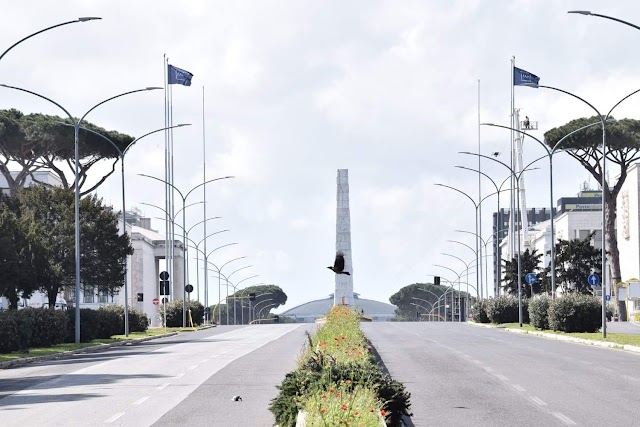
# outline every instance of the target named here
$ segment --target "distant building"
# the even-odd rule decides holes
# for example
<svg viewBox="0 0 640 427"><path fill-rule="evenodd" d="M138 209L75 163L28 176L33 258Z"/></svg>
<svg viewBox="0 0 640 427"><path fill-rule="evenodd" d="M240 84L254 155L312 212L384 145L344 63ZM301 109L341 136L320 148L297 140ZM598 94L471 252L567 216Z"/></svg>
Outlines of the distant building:
<svg viewBox="0 0 640 427"><path fill-rule="evenodd" d="M326 315L334 305L334 295L330 294L327 298L311 301L292 308L284 312L280 313L280 316L287 316L301 323L313 323L317 319ZM354 293L353 298L355 309L363 311L364 315L373 319L373 321L386 321L394 317L396 306L394 305L373 300L365 299L360 298L358 294Z"/></svg>

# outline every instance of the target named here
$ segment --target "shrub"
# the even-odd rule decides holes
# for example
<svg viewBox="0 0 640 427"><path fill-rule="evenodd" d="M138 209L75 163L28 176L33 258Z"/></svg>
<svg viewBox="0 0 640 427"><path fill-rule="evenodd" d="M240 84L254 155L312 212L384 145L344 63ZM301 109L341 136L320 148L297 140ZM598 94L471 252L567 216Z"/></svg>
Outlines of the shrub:
<svg viewBox="0 0 640 427"><path fill-rule="evenodd" d="M149 319L147 315L141 311L131 308L128 309L129 332L143 332L147 330L149 325ZM119 335L124 334L124 306L113 304L114 305L102 306L99 310L115 312L118 316L120 325L116 333L111 335Z"/></svg>
<svg viewBox="0 0 640 427"><path fill-rule="evenodd" d="M519 309L518 300L516 297L503 295L490 299L487 305L487 315L492 323L506 323L519 322Z"/></svg>
<svg viewBox="0 0 640 427"><path fill-rule="evenodd" d="M174 300L166 304L166 327L183 327L183 300ZM191 309L192 318L194 325L202 324L204 316L204 307L199 301L189 301L186 307ZM163 313L160 309L159 314L162 319ZM187 326L188 324L188 315L187 317ZM217 310L216 315L217 317Z"/></svg>
<svg viewBox="0 0 640 427"><path fill-rule="evenodd" d="M636 322L640 322L640 313L636 313L635 316L635 320Z"/></svg>
<svg viewBox="0 0 640 427"><path fill-rule="evenodd" d="M535 297L530 300L528 305L528 309L530 321L530 324L536 328L544 330L549 329L548 310L551 302L551 298L544 294Z"/></svg>
<svg viewBox="0 0 640 427"><path fill-rule="evenodd" d="M549 327L555 331L574 332L595 332L599 330L601 326L602 306L598 298L590 295L578 294L571 293L555 299L550 305L549 310Z"/></svg>
<svg viewBox="0 0 640 427"><path fill-rule="evenodd" d="M487 312L488 300L484 299L476 302L472 307L472 318L474 322L479 323L490 323L489 316L488 318Z"/></svg>
<svg viewBox="0 0 640 427"><path fill-rule="evenodd" d="M101 316L100 311L87 308L80 308L80 342L88 342L100 338L105 338L100 335L106 333L107 328L101 326L101 321L103 321L110 318L113 322L114 317ZM75 310L68 310L66 312L68 320L68 335L73 342L75 335Z"/></svg>
<svg viewBox="0 0 640 427"><path fill-rule="evenodd" d="M11 352L17 350L20 344L18 337L18 325L13 312L8 312L0 313L0 352L5 353Z"/></svg>
<svg viewBox="0 0 640 427"><path fill-rule="evenodd" d="M66 319L65 312L60 310L52 310L44 308L29 308L18 311L16 314L19 318L20 328L30 328L28 344L29 347L45 347L65 342L67 340Z"/></svg>

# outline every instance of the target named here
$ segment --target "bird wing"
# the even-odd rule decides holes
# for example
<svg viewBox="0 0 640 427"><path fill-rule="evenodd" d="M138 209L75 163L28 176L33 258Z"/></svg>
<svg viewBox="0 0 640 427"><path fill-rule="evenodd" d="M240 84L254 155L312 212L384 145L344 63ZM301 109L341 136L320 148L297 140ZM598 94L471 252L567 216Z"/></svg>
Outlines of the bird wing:
<svg viewBox="0 0 640 427"><path fill-rule="evenodd" d="M345 262L344 257L341 253L337 253L336 256L334 264L334 272L341 272L344 270Z"/></svg>

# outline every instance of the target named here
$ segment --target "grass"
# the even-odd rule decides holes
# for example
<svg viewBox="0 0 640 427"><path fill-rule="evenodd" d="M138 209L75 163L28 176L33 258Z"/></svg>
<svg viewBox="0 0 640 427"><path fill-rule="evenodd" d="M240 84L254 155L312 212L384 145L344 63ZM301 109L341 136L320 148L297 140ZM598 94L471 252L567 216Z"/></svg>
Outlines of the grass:
<svg viewBox="0 0 640 427"><path fill-rule="evenodd" d="M88 347L128 340L147 337L151 337L173 332L190 332L198 330L198 328L168 327L170 328L153 328L143 332L131 332L127 338L125 335L115 335L108 339L98 339L88 342L78 344L72 343L66 343L54 345L49 347L37 348L31 348L26 352L0 353L0 362L5 362L23 358L56 354Z"/></svg>
<svg viewBox="0 0 640 427"><path fill-rule="evenodd" d="M609 342L621 345L625 345L640 346L640 334L607 333L607 337L603 338L601 332L589 333L567 333L559 331L545 330L543 331L535 328L529 324L523 324L522 328L520 328L519 323L508 323L497 325L497 326L516 329L520 329L528 331L539 331L553 334L562 335L585 339L598 341Z"/></svg>

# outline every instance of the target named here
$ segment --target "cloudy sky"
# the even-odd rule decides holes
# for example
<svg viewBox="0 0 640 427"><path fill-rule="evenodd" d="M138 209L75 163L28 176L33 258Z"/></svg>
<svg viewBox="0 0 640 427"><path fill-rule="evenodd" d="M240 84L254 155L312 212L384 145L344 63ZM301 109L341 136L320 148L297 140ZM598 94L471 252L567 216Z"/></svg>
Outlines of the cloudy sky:
<svg viewBox="0 0 640 427"><path fill-rule="evenodd" d="M208 231L231 229L210 241L209 248L236 241L240 244L216 252L218 265L238 256L249 257L225 267L226 272L252 264L233 276L236 280L259 274L241 285L263 282L280 285L290 298L284 309L333 293L334 275L325 267L333 262L335 243L336 169L347 168L350 176L354 289L365 298L385 301L401 287L436 275L452 276L434 263L462 271L462 262L440 254L446 252L471 262L475 255L467 248L446 241L458 240L474 246L474 237L454 230L474 230L475 213L469 199L433 184L439 182L478 196L477 174L454 168L457 164L477 168L477 160L458 151L501 152L498 158L508 163L509 132L483 127L478 143L478 80L481 121L509 124L511 56L515 56L516 65L540 76L541 83L575 92L605 112L621 98L640 87L639 31L612 21L565 13L574 9L585 9L640 23L640 2L498 0L426 1L319 1L290 0L266 1L62 0L26 0L4 3L0 21L0 51L38 29L83 16L100 16L103 20L65 26L37 36L12 50L0 63L0 82L30 89L50 97L78 116L101 100L130 89L163 85L163 54L173 64L194 74L192 87L174 86L174 122L194 125L175 132L175 184L186 191L202 182L202 94L205 87L206 177L233 175L237 178L208 186L208 215L224 217L209 224ZM163 185L136 174L164 177L164 138L160 135L143 139L126 157L127 208L138 207L150 218L159 213L139 203L164 204ZM89 121L136 137L164 126L163 93L158 91L123 97L92 112ZM584 105L565 95L518 86L515 90L516 107L540 124L539 138L545 130L593 113ZM555 160L555 196L574 196L586 180L595 189L598 184L573 160L560 154ZM3 89L0 93L0 108L60 115L55 107L26 94ZM548 207L548 164L526 177L527 207ZM97 193L120 210L120 177L114 173ZM614 116L637 118L640 97L622 103ZM489 236L496 197L484 202L482 234ZM484 161L481 169L499 182L507 177L506 168ZM530 141L524 152L525 163L543 155L543 149ZM202 219L201 208L189 208L188 226ZM200 241L203 229L198 225L189 237ZM195 192L188 201L202 200L201 192ZM164 230L163 223L154 219L153 228ZM492 192L487 179L482 194Z"/></svg>

